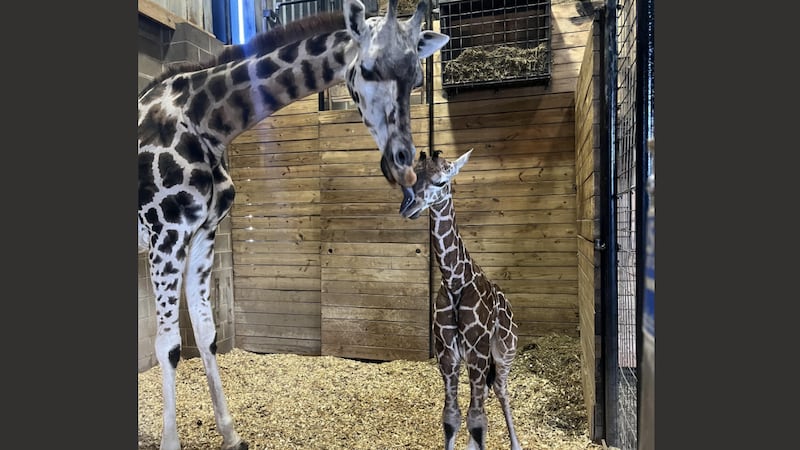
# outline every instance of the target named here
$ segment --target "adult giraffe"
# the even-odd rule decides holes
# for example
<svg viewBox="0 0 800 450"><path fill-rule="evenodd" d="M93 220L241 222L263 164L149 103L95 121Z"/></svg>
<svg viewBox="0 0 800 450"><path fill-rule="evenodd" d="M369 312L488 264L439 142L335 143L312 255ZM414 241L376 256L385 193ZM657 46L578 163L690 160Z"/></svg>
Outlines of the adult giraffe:
<svg viewBox="0 0 800 450"><path fill-rule="evenodd" d="M209 299L215 235L219 222L229 213L236 191L224 163L224 152L231 141L281 107L344 81L381 153L380 166L387 181L402 186L405 205L414 200L411 188L416 180L413 168L415 153L410 124L410 93L423 82L420 60L429 56L448 42L449 36L421 29L426 3L420 2L412 17L404 21L397 20L397 0L390 0L386 16L366 18L364 5L358 0L345 0L343 11L318 14L255 37L245 44L228 47L210 63L174 66L150 83L138 96L138 222L139 252L147 252L156 304L157 329L155 353L163 373L163 428L160 450L179 450L180 442L177 429L175 377L181 349L178 319L180 292L184 288L194 335L207 377L217 428L222 437L222 450L245 450L249 444L236 433L222 387L216 356L216 328Z"/></svg>

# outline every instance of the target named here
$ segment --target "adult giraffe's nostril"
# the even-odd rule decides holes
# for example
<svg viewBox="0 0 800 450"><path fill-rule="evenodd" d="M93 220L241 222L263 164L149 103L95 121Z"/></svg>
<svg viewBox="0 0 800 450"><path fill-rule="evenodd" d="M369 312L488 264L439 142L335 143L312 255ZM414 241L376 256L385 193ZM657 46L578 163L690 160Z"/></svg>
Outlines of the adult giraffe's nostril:
<svg viewBox="0 0 800 450"><path fill-rule="evenodd" d="M398 150L395 156L395 161L397 165L402 167L406 166L410 166L413 162L413 151L406 149Z"/></svg>

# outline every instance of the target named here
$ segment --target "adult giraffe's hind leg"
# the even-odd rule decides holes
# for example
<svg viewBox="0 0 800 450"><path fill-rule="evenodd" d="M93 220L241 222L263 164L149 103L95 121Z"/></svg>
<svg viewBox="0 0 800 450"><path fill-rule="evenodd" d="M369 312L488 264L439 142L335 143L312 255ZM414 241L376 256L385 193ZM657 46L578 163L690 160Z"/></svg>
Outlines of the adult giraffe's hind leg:
<svg viewBox="0 0 800 450"><path fill-rule="evenodd" d="M233 420L229 411L220 376L216 355L217 348L216 344L217 332L210 299L210 291L214 250L213 246L216 227L205 226L198 231L193 238L186 277L187 289L186 293L189 313L198 350L204 366L215 416L216 426L223 439L222 450L248 450L248 443L242 440L235 430Z"/></svg>
<svg viewBox="0 0 800 450"><path fill-rule="evenodd" d="M163 427L160 450L181 450L176 421L176 388L175 383L176 369L180 359L181 343L179 328L179 303L182 284L182 276L186 260L186 241L177 230L162 230L161 234L153 239L154 244L149 253L151 282L154 290L156 304L157 330L155 341L155 354L162 371L163 421Z"/></svg>

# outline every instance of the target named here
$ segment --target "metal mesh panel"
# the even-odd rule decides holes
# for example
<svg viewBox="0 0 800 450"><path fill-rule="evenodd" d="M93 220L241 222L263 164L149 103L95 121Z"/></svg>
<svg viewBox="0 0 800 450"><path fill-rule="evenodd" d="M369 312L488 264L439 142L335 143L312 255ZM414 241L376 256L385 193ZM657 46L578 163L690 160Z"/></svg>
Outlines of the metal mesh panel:
<svg viewBox="0 0 800 450"><path fill-rule="evenodd" d="M551 47L550 0L441 0L439 4L441 32L450 36L450 40L441 51L443 88L450 93L463 88L526 83L549 80L551 68Z"/></svg>
<svg viewBox="0 0 800 450"><path fill-rule="evenodd" d="M617 85L617 139L615 151L615 183L617 259L617 321L618 357L619 373L617 378L618 404L616 434L619 440L617 446L623 450L637 450L637 318L636 304L637 282L637 220L642 211L637 211L637 190L645 188L642 181L637 179L637 155L635 135L635 127L637 118L636 101L636 7L634 1L624 2L617 11L617 46L618 50Z"/></svg>

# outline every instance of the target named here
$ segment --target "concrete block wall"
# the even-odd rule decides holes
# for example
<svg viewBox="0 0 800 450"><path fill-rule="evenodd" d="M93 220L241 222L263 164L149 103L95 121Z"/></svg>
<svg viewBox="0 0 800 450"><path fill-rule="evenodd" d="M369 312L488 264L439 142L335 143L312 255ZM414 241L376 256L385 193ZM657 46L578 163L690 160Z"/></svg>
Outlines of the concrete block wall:
<svg viewBox="0 0 800 450"><path fill-rule="evenodd" d="M202 62L223 49L223 44L213 36L187 22L177 23L174 30L139 13L138 42L138 92L163 70L165 64L187 61ZM234 344L233 297L233 262L231 248L231 220L229 216L220 224L216 236L215 264L212 273L211 295L218 335L218 352L223 353L231 350ZM138 276L138 371L142 372L157 365L154 348L156 329L155 300L151 285L147 254L139 254L137 258ZM187 358L199 356L191 329L185 298L181 297L180 323L182 342L182 357Z"/></svg>

